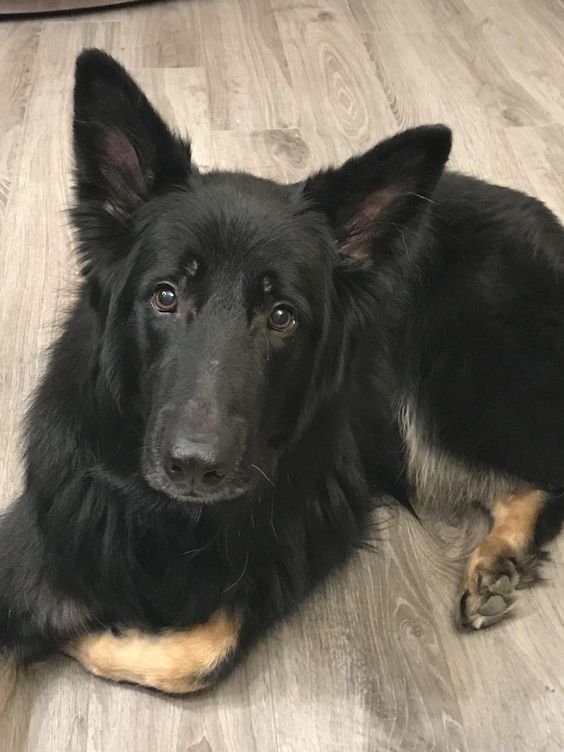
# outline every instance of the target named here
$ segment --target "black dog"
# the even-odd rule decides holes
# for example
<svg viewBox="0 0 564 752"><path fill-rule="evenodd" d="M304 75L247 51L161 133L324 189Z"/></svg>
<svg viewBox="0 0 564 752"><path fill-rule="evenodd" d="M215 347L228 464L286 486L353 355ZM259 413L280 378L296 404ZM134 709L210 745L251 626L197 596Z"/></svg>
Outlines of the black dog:
<svg viewBox="0 0 564 752"><path fill-rule="evenodd" d="M2 520L0 530L0 649L27 662L64 648L97 674L177 692L198 690L218 678L265 628L289 610L367 538L372 508L385 496L449 506L477 501L491 510L494 528L469 561L461 604L462 621L477 628L501 618L511 603L515 584L531 576L536 561L534 539L538 516L554 489L564 485L564 232L543 204L516 192L443 171L452 144L449 129L438 125L406 131L336 168L289 187L240 173L200 173L191 162L189 145L172 134L125 71L109 55L85 51L77 61L74 124L77 199L73 214L83 275L76 301L27 418L26 489Z"/></svg>

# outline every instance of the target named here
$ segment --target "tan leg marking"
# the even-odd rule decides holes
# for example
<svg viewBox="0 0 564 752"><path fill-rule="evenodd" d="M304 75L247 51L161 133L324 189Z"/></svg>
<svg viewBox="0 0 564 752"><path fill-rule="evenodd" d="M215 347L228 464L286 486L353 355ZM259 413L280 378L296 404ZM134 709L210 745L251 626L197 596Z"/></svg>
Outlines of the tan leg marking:
<svg viewBox="0 0 564 752"><path fill-rule="evenodd" d="M461 616L463 624L478 629L499 621L510 609L514 600L514 591L520 582L532 581L538 561L534 551L534 536L537 519L546 499L546 494L536 490L520 494L508 495L496 501L492 507L493 525L489 534L472 553L467 564L463 585L463 593L461 603Z"/></svg>
<svg viewBox="0 0 564 752"><path fill-rule="evenodd" d="M128 682L146 686L170 693L185 693L198 691L207 687L206 676L212 670L236 648L241 624L240 619L223 611L217 611L207 623L188 628L153 634L130 628L117 636L110 631L86 635L67 646L64 652L76 659L93 674L110 680Z"/></svg>

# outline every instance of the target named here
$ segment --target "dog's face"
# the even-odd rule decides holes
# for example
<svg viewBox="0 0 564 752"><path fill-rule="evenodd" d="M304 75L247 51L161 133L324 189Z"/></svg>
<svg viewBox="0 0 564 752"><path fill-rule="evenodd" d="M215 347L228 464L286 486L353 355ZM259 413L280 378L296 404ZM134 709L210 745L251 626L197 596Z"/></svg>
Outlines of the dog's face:
<svg viewBox="0 0 564 752"><path fill-rule="evenodd" d="M345 373L356 284L364 296L376 271L374 252L394 246L394 234L416 221L440 174L449 152L450 133L442 127L417 129L398 136L336 170L321 173L300 185L284 186L239 173L199 173L191 163L189 145L172 134L122 67L100 51L83 52L77 63L74 131L78 198L74 213L90 298L104 328L97 367L108 393L126 409L133 404L144 425L142 470L148 484L173 498L200 503L243 496L259 482L272 483L278 456L305 428L320 403L337 394ZM370 324L369 316L356 316L355 325Z"/></svg>
<svg viewBox="0 0 564 752"><path fill-rule="evenodd" d="M129 281L124 285L130 296L131 331L140 362L139 378L146 418L144 473L149 484L179 499L205 501L242 495L259 480L271 479L277 449L289 440L301 394L307 389L317 344L323 337L329 313L323 306L331 290L331 269L324 231L300 212L296 192L247 176L212 174L204 176L192 175L189 185L150 200L137 217L137 248L132 252Z"/></svg>

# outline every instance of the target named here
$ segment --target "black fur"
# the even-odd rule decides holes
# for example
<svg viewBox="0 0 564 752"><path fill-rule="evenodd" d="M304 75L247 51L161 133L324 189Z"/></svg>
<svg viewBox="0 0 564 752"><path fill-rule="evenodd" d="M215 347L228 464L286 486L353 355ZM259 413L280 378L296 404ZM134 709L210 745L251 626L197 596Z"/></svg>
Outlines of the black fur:
<svg viewBox="0 0 564 752"><path fill-rule="evenodd" d="M73 214L83 274L78 295L27 417L25 491L3 517L0 528L0 647L27 661L43 657L83 631L134 626L149 630L203 622L220 607L243 613L243 647L289 609L368 537L370 511L385 495L410 503L397 405L407 395L417 403L432 441L473 468L498 470L545 488L564 485L564 236L560 224L542 204L519 193L442 171L450 150L450 131L438 125L403 132L337 169L323 172L300 185L284 186L239 173L200 173L191 162L189 145L171 133L124 70L108 56L91 49L77 59L75 98L76 201ZM176 287L179 310L161 314L152 303L154 289L162 282ZM281 303L290 305L297 324L283 334L268 327L269 312ZM170 464L182 449L182 479ZM193 467L193 444L204 447Z"/></svg>

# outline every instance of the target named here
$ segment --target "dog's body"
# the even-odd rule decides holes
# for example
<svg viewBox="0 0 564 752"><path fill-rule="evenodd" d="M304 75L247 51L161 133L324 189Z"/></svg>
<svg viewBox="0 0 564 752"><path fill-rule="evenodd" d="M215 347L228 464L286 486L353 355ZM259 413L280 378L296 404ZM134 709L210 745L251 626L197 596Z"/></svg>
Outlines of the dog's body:
<svg viewBox="0 0 564 752"><path fill-rule="evenodd" d="M75 102L77 201L74 213L84 274L78 297L27 419L26 488L0 525L0 648L29 662L64 647L97 674L179 692L202 688L226 671L239 653L369 537L370 513L383 497L434 503L443 509L478 501L492 512L495 528L468 565L462 608L463 619L476 628L499 619L510 604L514 585L533 571L534 528L547 498L564 482L564 231L543 204L513 191L442 171L450 149L449 130L439 126L410 130L336 169L288 187L240 174L198 174L185 143L172 136L126 73L104 54L90 51L78 60Z"/></svg>

